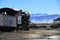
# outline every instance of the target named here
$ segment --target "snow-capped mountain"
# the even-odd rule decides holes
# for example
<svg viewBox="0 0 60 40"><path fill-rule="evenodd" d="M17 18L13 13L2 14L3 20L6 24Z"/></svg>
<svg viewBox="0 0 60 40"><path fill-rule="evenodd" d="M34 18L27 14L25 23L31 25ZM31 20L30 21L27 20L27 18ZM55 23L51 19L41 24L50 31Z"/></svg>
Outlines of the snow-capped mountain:
<svg viewBox="0 0 60 40"><path fill-rule="evenodd" d="M53 23L53 20L59 18L60 18L60 15L59 14L55 14L49 15L46 13L44 14L38 13L36 14L31 14L30 17L30 21L34 23Z"/></svg>

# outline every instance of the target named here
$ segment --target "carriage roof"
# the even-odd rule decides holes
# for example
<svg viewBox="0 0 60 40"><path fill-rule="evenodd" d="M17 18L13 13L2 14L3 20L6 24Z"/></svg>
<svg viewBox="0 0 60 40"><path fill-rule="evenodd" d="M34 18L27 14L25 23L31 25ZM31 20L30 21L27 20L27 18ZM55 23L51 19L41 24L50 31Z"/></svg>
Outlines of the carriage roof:
<svg viewBox="0 0 60 40"><path fill-rule="evenodd" d="M0 13L3 12L9 12L6 14L14 15L18 12L17 11L11 8L0 8Z"/></svg>

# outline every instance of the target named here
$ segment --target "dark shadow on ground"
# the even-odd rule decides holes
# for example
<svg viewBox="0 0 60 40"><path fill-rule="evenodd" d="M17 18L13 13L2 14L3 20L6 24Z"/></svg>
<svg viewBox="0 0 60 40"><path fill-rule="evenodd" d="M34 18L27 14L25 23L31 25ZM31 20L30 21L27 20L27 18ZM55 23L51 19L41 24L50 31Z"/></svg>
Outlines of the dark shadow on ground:
<svg viewBox="0 0 60 40"><path fill-rule="evenodd" d="M2 27L1 25L0 30L2 32L11 32L15 30L17 28L13 27Z"/></svg>

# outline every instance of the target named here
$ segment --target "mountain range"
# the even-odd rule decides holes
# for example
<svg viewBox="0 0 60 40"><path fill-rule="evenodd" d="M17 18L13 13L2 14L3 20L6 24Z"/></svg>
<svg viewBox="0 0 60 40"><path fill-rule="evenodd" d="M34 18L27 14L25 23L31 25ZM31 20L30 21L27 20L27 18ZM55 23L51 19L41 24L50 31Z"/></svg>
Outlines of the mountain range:
<svg viewBox="0 0 60 40"><path fill-rule="evenodd" d="M46 13L44 14L38 13L34 14L30 14L30 21L34 23L53 23L53 20L59 18L60 18L60 15L58 14L53 14L49 15Z"/></svg>

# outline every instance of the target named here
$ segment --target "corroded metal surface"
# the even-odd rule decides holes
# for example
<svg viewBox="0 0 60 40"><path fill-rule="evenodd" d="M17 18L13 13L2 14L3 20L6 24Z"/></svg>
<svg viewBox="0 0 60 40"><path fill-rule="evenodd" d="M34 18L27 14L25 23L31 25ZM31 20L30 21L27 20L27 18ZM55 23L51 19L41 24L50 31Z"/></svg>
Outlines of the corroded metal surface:
<svg viewBox="0 0 60 40"><path fill-rule="evenodd" d="M4 15L0 14L0 26L7 26L16 27L16 17L8 15Z"/></svg>

